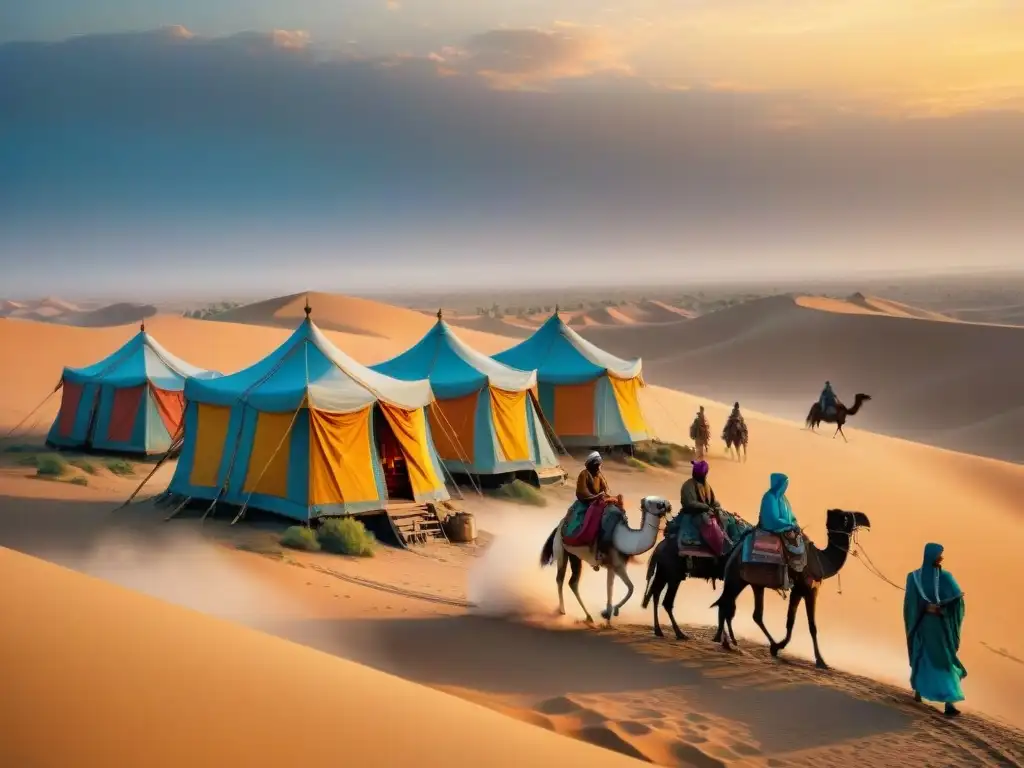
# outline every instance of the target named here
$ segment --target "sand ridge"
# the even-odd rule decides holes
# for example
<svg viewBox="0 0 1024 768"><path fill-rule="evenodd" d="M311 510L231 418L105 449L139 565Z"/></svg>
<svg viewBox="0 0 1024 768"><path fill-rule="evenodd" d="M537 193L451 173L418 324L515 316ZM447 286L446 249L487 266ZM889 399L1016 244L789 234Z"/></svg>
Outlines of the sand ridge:
<svg viewBox="0 0 1024 768"><path fill-rule="evenodd" d="M580 616L570 597L567 625L527 627L464 613L533 606L547 614L555 603L554 572L536 568L539 547L567 504L569 489L554 489L549 507L539 510L497 508L468 494L465 503L495 540L480 557L460 553L390 553L370 563L233 550L231 558L290 596L288 612L303 612L309 623L277 628L276 633L433 687L451 688L563 734L641 753L665 765L701 764L695 753L730 764L818 764L853 765L857 753L872 755L857 765L891 765L887 758L923 743L953 743L963 764L1002 764L983 743L1008 753L1018 736L985 734L996 727L972 714L959 731L920 731L932 716L901 701L884 703L911 718L870 734L846 735L834 725L858 721L855 702L883 695L866 683L836 693L806 693L832 679L807 670L789 704L833 713L813 730L800 731L787 745L774 743L760 709L743 714L736 703L752 695L769 712L777 708L755 686L792 685L792 671L809 646L801 615L788 663L764 659L764 640L749 620L750 597L742 598L736 625L742 636L744 653L715 664L718 652L701 640L682 646L649 638L650 617L636 596L612 631L581 632L572 622ZM824 510L836 506L866 512L873 524L859 544L881 571L898 584L918 565L925 540L939 540L969 600L962 657L969 670L967 712L983 712L1022 725L1018 693L1024 689L1024 627L1004 603L1020 576L1015 564L1024 541L1019 512L1024 467L867 433L851 420L848 443L804 431L799 424L744 408L752 438L747 464L725 460L717 438L732 398L727 386L712 400L651 385L642 394L645 411L661 438L682 442L697 405L705 405L713 432L711 481L726 507L752 518L771 471L790 474L793 507L814 540L824 541ZM906 691L900 591L871 574L860 558L851 558L839 583L825 584L817 618L823 654L837 667L892 682ZM25 468L0 471L0 544L45 554L47 537L64 530L86 539L93 534L86 508L107 520L112 503L128 494L133 481L108 478L84 488L29 479ZM31 406L42 388L52 387L61 365L91 362L129 338L134 329L82 329L13 320L0 327L0 347L5 359L35 359L0 380L0 403ZM147 326L167 348L197 365L225 370L249 364L282 341L288 329L157 316ZM841 317L804 308L784 297L687 321L687 326L718 317L702 331L704 342L729 346L764 340L765 331L792 330L795 318ZM613 489L626 493L632 511L646 492L677 498L681 472L609 466ZM366 363L403 350L412 329L401 325L393 339L327 332L343 349ZM677 617L700 626L713 621L711 588L689 582L679 590ZM593 612L603 603L604 578L587 571L582 590ZM785 604L769 595L766 621L775 634L783 628ZM594 672L611 663L631 685L629 696ZM646 333L646 344L675 348L677 328ZM473 343L486 352L504 348L513 339L481 336ZM901 321L903 326L957 328L968 324ZM683 718L692 711L710 718L704 730ZM539 688L531 693L509 691L510 681ZM633 569L634 582L642 585L644 562ZM344 633L322 632L344 618ZM424 643L434 650L427 657L411 652ZM637 657L665 656L654 665L641 664ZM765 663L743 668L748 655ZM565 713L550 712L560 696ZM740 314L749 325L729 327ZM557 681L561 691L538 690ZM833 703L825 711L816 695Z"/></svg>
<svg viewBox="0 0 1024 768"><path fill-rule="evenodd" d="M87 765L337 765L339 758L364 766L450 766L471 755L477 765L514 766L570 761L610 767L636 764L621 755L567 740L494 714L481 707L294 644L180 608L5 549L0 549L0 579L21 588L0 590L0 609L11 621L0 639L7 700L17 702L0 722L0 742L7 764L48 766ZM60 724L61 738L46 738L56 722ZM257 725L271 714L278 726ZM55 612L53 595L61 595Z"/></svg>

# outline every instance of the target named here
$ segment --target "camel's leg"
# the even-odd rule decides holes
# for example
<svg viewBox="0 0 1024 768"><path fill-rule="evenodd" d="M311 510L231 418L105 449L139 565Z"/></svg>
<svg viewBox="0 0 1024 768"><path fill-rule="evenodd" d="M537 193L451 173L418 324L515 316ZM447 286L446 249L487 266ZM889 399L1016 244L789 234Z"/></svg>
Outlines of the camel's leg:
<svg viewBox="0 0 1024 768"><path fill-rule="evenodd" d="M782 641L771 646L770 652L772 656L777 656L779 652L785 648L791 640L793 629L795 625L795 621L799 606L804 597L802 590L796 585L791 592L789 600L787 615L786 636Z"/></svg>
<svg viewBox="0 0 1024 768"><path fill-rule="evenodd" d="M558 612L561 616L566 614L564 602L564 583L566 571L570 557L563 547L557 547L557 541L556 546L558 550L558 557L556 579L559 603Z"/></svg>
<svg viewBox="0 0 1024 768"><path fill-rule="evenodd" d="M613 611L613 616L618 616L623 606L630 600L633 595L635 590L634 585L628 575L625 562L621 562L616 566L615 573L624 583L627 589L627 593L619 603L614 606Z"/></svg>
<svg viewBox="0 0 1024 768"><path fill-rule="evenodd" d="M607 585L607 603L606 608L600 614L609 624L612 616L612 605L615 576L612 563L608 563L606 567Z"/></svg>
<svg viewBox="0 0 1024 768"><path fill-rule="evenodd" d="M724 583L722 596L718 599L719 617L718 627L713 641L721 644L726 649L730 648L729 638L725 634L725 625L732 620L735 615L736 603L738 597L748 585L742 580L731 581L727 579Z"/></svg>
<svg viewBox="0 0 1024 768"><path fill-rule="evenodd" d="M829 669L829 667L822 657L819 648L817 639L816 616L816 602L818 594L818 588L815 586L809 588L805 600L805 606L808 623L808 627L812 640L816 662L816 666L821 669Z"/></svg>
<svg viewBox="0 0 1024 768"><path fill-rule="evenodd" d="M593 619L582 600L578 590L580 580L582 572L582 563L581 559L569 553L568 556L571 572L569 583L570 589L575 596L586 617L587 624L593 623Z"/></svg>
<svg viewBox="0 0 1024 768"><path fill-rule="evenodd" d="M683 581L673 581L668 584L665 594L663 605L669 618L677 640L689 640L689 636L684 633L679 627L674 616L674 602L678 589Z"/></svg>
<svg viewBox="0 0 1024 768"><path fill-rule="evenodd" d="M742 461L745 463L747 460L747 445L743 443L742 449L743 447L743 456Z"/></svg>
<svg viewBox="0 0 1024 768"><path fill-rule="evenodd" d="M655 636L664 638L664 634L661 628L659 618L659 603L661 599L661 594L666 585L666 581L661 573L660 567L655 572L650 589L650 597L652 601L653 613L653 628Z"/></svg>
<svg viewBox="0 0 1024 768"><path fill-rule="evenodd" d="M762 631L768 640L771 646L775 646L775 642L768 630L763 622L765 588L758 586L752 586L755 605L753 615L753 620Z"/></svg>
<svg viewBox="0 0 1024 768"><path fill-rule="evenodd" d="M844 432L841 424L837 426L836 431L833 436L833 440L837 435L842 435L844 442L848 442Z"/></svg>

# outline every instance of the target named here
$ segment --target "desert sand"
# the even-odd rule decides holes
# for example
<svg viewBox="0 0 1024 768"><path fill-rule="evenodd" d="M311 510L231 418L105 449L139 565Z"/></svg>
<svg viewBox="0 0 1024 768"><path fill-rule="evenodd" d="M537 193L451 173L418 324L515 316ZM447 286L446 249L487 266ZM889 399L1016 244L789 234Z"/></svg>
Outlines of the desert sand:
<svg viewBox="0 0 1024 768"><path fill-rule="evenodd" d="M1024 328L912 316L909 311L881 311L887 303L867 299L862 303L833 299L778 296L751 301L650 332L648 328L626 326L580 329L586 338L618 355L643 356L648 380L714 399L739 400L749 407L802 421L828 379L842 400L851 406L856 392L871 394L874 400L849 422L864 429L965 452L1018 462L1024 461L1024 405L1019 394L1024 388L1024 365L1021 361Z"/></svg>
<svg viewBox="0 0 1024 768"><path fill-rule="evenodd" d="M763 637L749 619L750 596L742 597L737 624L742 651L727 655L710 644L705 629L687 644L651 637L649 612L639 609L645 562L631 571L639 591L612 628L586 628L570 595L567 618L555 620L554 571L537 568L539 548L567 505L570 490L552 489L547 508L526 508L470 496L461 505L477 514L485 546L384 550L367 562L280 551L270 530L184 519L165 524L145 503L112 513L139 480L100 473L85 487L30 479L22 466L0 470L0 543L187 607L195 608L478 703L535 725L663 765L895 765L914 753L920 765L1015 765L1024 760L1024 714L1018 705L1024 685L1024 619L1007 608L1024 583L1016 564L1024 541L1019 509L1024 467L869 433L851 418L847 443L804 431L799 423L745 409L752 441L747 464L730 462L713 441L711 481L727 508L752 519L772 470L790 474L793 508L813 539L823 541L826 508L860 509L873 521L838 580L823 587L818 620L821 651L837 671L820 673L805 662L810 645L802 615L786 660L769 659ZM132 656L130 678L203 663L191 680L176 680L174 711L194 713L207 698L229 713L233 696L286 698L300 711L323 713L324 696L363 693L359 685L286 687L285 677L256 684L254 676L341 662L281 644L261 638L260 663L251 662L249 639L224 639L246 663L246 687L237 684L241 667L226 659L222 676L212 666L229 655L208 652L236 629L189 615L188 632L168 629L151 657ZM909 699L899 588L930 539L945 544L947 563L967 594L968 613L961 656L967 668L965 717L953 724ZM35 359L0 381L1 422L11 424L54 387L62 365L89 363L129 337L133 327L85 330L9 319L0 328L0 353L6 359ZM230 372L267 352L288 333L270 318L248 318L249 325L158 317L146 322L165 347L196 364ZM6 554L0 562L26 575L4 578L5 615L22 628L21 642L51 636L55 579L72 579L76 591L66 604L75 616L101 617L109 587ZM703 403L717 437L732 398L727 369L717 401L653 386L644 391L645 411L662 439L683 442L693 412ZM348 332L330 332L336 344L366 363L382 359L415 340L432 319L418 312L415 325L376 328L388 338L360 333L360 318L345 319L345 300L320 296L313 314L334 312ZM609 466L613 489L627 494L632 515L641 495L655 493L676 500L682 471ZM677 600L677 617L691 625L710 625L715 592L705 583L685 583ZM43 675L20 679L43 703L58 701L66 717L91 718L87 703L57 694ZM755 341L775 322L796 322L771 302L714 313L729 318L744 309ZM233 738L228 715L208 735L194 729L182 749L228 749ZM431 732L458 746L470 715L447 719L431 700ZM107 621L78 622L58 634L69 642L99 643ZM646 334L636 353L649 357L661 334L662 354L678 345L676 325ZM583 595L593 613L604 604L604 575L584 572ZM875 322L879 319L805 308L788 301L803 317ZM775 635L784 630L784 602L770 594L766 622ZM111 709L99 709L116 728L95 728L95 747L125 729ZM315 750L335 741L275 736L287 748ZM513 340L481 333L466 340L488 353ZM969 324L889 317L901 325L951 329ZM482 724L496 741L527 741ZM153 480L152 493L162 489L171 469L164 466ZM110 670L118 658L108 653L95 666ZM259 745L262 730L237 726ZM371 672L337 667L350 680ZM892 361L920 351L889 349ZM421 755L433 751L435 741L422 740ZM867 559L895 587L866 568ZM660 382L657 364L646 377ZM791 384L804 390L797 371Z"/></svg>

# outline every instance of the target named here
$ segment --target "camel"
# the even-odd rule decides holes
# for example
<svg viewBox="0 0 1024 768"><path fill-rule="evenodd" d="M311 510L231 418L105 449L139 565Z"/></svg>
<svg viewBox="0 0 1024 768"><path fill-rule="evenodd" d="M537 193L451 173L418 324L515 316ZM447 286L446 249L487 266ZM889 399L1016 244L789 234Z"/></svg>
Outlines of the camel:
<svg viewBox="0 0 1024 768"><path fill-rule="evenodd" d="M688 578L696 578L711 582L713 589L717 581L724 581L726 557L696 557L680 556L676 539L665 537L655 548L649 561L647 572L647 587L641 605L645 609L653 599L653 629L656 637L665 637L659 622L658 605L663 589L666 593L661 603L668 616L677 640L684 641L691 639L678 625L673 614L675 597L682 582ZM729 633L732 634L731 619L728 623Z"/></svg>
<svg viewBox="0 0 1024 768"><path fill-rule="evenodd" d="M844 441L848 442L843 429L847 417L857 415L863 403L872 399L870 395L859 393L854 397L854 405L849 409L843 404L837 402L834 413L823 414L819 402L813 403L806 420L806 426L813 431L823 422L838 425L833 437L837 435L842 435Z"/></svg>
<svg viewBox="0 0 1024 768"><path fill-rule="evenodd" d="M734 448L735 450L735 460L745 462L747 458L748 432L746 425L741 416L740 418L730 418L727 422L722 434L722 438L725 443L730 458L734 458Z"/></svg>
<svg viewBox="0 0 1024 768"><path fill-rule="evenodd" d="M837 575L846 563L854 533L860 528L870 528L870 521L864 513L831 508L826 514L826 528L828 532L828 547L821 551L805 537L807 552L807 565L802 573L789 572L793 585L789 597L786 637L780 642L776 642L763 623L765 586L750 585L754 594L753 619L769 641L773 658L790 643L797 611L801 601L805 601L807 619L814 650L816 666L822 669L829 668L822 657L818 646L815 616L818 591L822 582ZM731 620L735 615L736 599L748 585L742 574L742 558L737 551L726 563L722 596L711 605L719 608L719 622L714 640L729 650L730 642L723 630L728 623L731 636Z"/></svg>
<svg viewBox="0 0 1024 768"><path fill-rule="evenodd" d="M671 512L672 506L670 502L658 496L646 496L641 501L642 520L639 529L630 529L627 524L619 524L613 531L608 561L599 564L593 547L567 547L562 540L562 521L557 525L543 545L540 561L542 567L557 563L556 578L559 602L558 614L565 615L563 588L567 564L571 567L569 586L586 616L586 623L593 623L593 619L583 602L578 590L582 569L582 563L586 562L597 570L604 568L607 573L607 606L600 616L610 623L612 616L618 616L621 609L634 593L634 586L627 573L626 566L632 558L648 551L654 546L664 517ZM626 585L627 594L616 606L612 604L614 582L616 576Z"/></svg>

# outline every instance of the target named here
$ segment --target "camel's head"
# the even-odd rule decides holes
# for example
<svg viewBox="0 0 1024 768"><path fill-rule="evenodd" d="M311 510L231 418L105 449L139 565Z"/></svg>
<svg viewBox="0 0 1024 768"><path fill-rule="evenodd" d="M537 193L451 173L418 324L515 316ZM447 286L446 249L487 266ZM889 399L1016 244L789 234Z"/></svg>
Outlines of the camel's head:
<svg viewBox="0 0 1024 768"><path fill-rule="evenodd" d="M641 501L641 511L659 518L663 517L672 512L672 503L662 497L654 496L646 496Z"/></svg>
<svg viewBox="0 0 1024 768"><path fill-rule="evenodd" d="M864 513L856 511L848 511L840 509L830 509L827 513L826 526L827 530L851 534L860 528L870 529L870 520Z"/></svg>
<svg viewBox="0 0 1024 768"><path fill-rule="evenodd" d="M871 395L863 393L857 393L855 396L855 401L859 401L864 402L872 400Z"/></svg>

